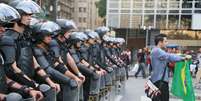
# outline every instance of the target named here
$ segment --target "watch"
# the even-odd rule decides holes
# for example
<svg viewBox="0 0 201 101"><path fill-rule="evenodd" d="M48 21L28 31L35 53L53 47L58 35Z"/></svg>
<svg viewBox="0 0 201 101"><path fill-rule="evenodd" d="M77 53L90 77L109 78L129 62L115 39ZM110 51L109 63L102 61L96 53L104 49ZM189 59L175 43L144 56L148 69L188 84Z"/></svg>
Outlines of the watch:
<svg viewBox="0 0 201 101"><path fill-rule="evenodd" d="M77 75L79 77L83 75L79 72Z"/></svg>

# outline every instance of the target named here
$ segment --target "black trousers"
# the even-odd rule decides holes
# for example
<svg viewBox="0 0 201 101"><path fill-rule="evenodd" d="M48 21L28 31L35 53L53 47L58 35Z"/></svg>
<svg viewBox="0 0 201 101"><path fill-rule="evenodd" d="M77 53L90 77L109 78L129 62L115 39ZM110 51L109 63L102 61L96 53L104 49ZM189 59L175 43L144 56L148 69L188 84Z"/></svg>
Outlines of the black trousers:
<svg viewBox="0 0 201 101"><path fill-rule="evenodd" d="M159 97L155 97L151 100L154 101L169 101L169 87L168 82L162 81L158 81L154 83L160 90L161 91L161 95L157 96Z"/></svg>

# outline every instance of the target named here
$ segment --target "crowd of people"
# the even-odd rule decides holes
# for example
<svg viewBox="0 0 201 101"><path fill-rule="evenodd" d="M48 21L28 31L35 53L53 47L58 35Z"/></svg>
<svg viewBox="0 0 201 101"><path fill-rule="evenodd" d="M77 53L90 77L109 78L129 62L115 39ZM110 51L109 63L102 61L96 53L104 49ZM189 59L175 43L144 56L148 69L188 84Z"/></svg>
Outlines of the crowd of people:
<svg viewBox="0 0 201 101"><path fill-rule="evenodd" d="M198 77L198 74L201 74L199 73L198 72L200 67L201 57L200 58L201 53L201 49L200 47L197 51L191 50L183 50L183 51L178 47L180 46L169 46L167 45L165 49L166 52L169 53L175 54L179 55L184 54L192 56L192 63L190 67L191 72L193 77ZM147 48L142 48L144 49L138 49L137 56L137 65L138 63L140 67L138 69L135 74L136 79L141 71L143 77L145 78L150 75L151 75L152 69L151 63L151 59L150 55L151 49ZM175 64L175 62L168 62L167 66L170 70L169 71L169 76L173 76Z"/></svg>
<svg viewBox="0 0 201 101"><path fill-rule="evenodd" d="M142 49L138 49L137 56L137 60L138 68L134 75L137 79L139 73L141 72L143 78L147 78L149 75L149 79L150 81L148 85L146 82L145 90L149 90L150 89L150 85L155 86L158 90L159 88L159 94L158 91L154 91L153 95L149 96L152 100L153 101L169 101L169 77L173 77L176 62L188 60L190 59L190 63L189 68L192 77L195 77L194 87L199 89L200 88L200 84L199 84L201 77L201 48L198 49L198 51L188 50L181 50L181 48L177 45L172 45L168 44L167 40L167 36L164 34L160 34L154 37L155 45L152 49L146 48Z"/></svg>
<svg viewBox="0 0 201 101"><path fill-rule="evenodd" d="M70 101L103 101L106 99L110 99L111 92L116 91L116 89L120 89L128 77L129 66L131 63L131 52L127 49L123 51L122 46L125 41L123 38L110 36L110 29L104 26L99 27L94 30L88 29L82 32L80 32L76 25L72 20L66 19L56 19L56 21L52 21L38 18L36 14L40 12L41 10L40 6L32 0L23 0L21 1L12 1L8 4L0 3L0 101ZM142 72L142 77L145 78L150 77L151 82L159 88L161 92L160 97L153 98L152 101L168 101L169 97L169 93L168 78L174 73L175 63L178 61L182 61L187 58L175 54L182 54L181 50L176 46L167 47L167 36L163 34L158 34L154 40L156 46L152 49L147 48L139 49L137 53L137 62L139 66L134 76L137 78L140 72ZM195 75L196 79L196 85L198 84L201 77L201 47L198 52L190 51L186 51L182 52L192 56L192 63L190 67L192 71L192 75Z"/></svg>
<svg viewBox="0 0 201 101"><path fill-rule="evenodd" d="M130 57L127 59L120 57L125 53L122 53L122 46L125 41L123 38L111 37L109 28L103 26L99 27L94 30L87 30L83 32L78 32L76 25L72 20L64 19L56 19L56 21L51 21L37 18L35 14L39 13L41 9L39 5L33 1L29 0L20 0L16 1L12 1L8 4L0 3L0 76L0 101L73 101L103 101L108 98L114 87L115 88L120 88L125 83L128 72L127 67Z"/></svg>

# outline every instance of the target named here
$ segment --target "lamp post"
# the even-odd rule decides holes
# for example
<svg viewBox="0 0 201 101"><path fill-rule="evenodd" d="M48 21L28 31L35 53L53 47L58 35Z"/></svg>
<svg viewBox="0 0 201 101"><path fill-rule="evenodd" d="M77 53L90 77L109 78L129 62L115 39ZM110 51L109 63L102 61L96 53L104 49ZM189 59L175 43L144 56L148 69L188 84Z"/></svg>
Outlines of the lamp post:
<svg viewBox="0 0 201 101"><path fill-rule="evenodd" d="M57 17L57 7L58 5L57 4L58 0L50 0L51 4L50 2L49 11L51 12L51 16L50 14L51 17L51 20L56 21Z"/></svg>
<svg viewBox="0 0 201 101"><path fill-rule="evenodd" d="M143 26L143 29L146 30L146 41L145 45L147 48L148 44L149 33L149 29L150 31L152 27L150 26L146 27L148 26Z"/></svg>

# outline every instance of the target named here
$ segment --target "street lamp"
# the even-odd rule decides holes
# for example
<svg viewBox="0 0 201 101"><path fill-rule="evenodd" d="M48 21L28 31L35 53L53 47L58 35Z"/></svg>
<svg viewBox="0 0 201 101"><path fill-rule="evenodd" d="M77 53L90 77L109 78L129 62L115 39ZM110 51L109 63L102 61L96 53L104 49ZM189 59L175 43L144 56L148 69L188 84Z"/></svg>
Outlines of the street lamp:
<svg viewBox="0 0 201 101"><path fill-rule="evenodd" d="M57 17L57 9L59 8L60 10L60 8L56 6L59 6L57 4L58 0L50 0L51 4L50 2L49 11L52 13L50 15L52 20L55 21L56 21Z"/></svg>
<svg viewBox="0 0 201 101"><path fill-rule="evenodd" d="M148 44L148 40L149 34L149 29L150 31L152 27L150 26L146 27L148 26L143 26L143 29L146 30L146 43L145 44L147 48Z"/></svg>

